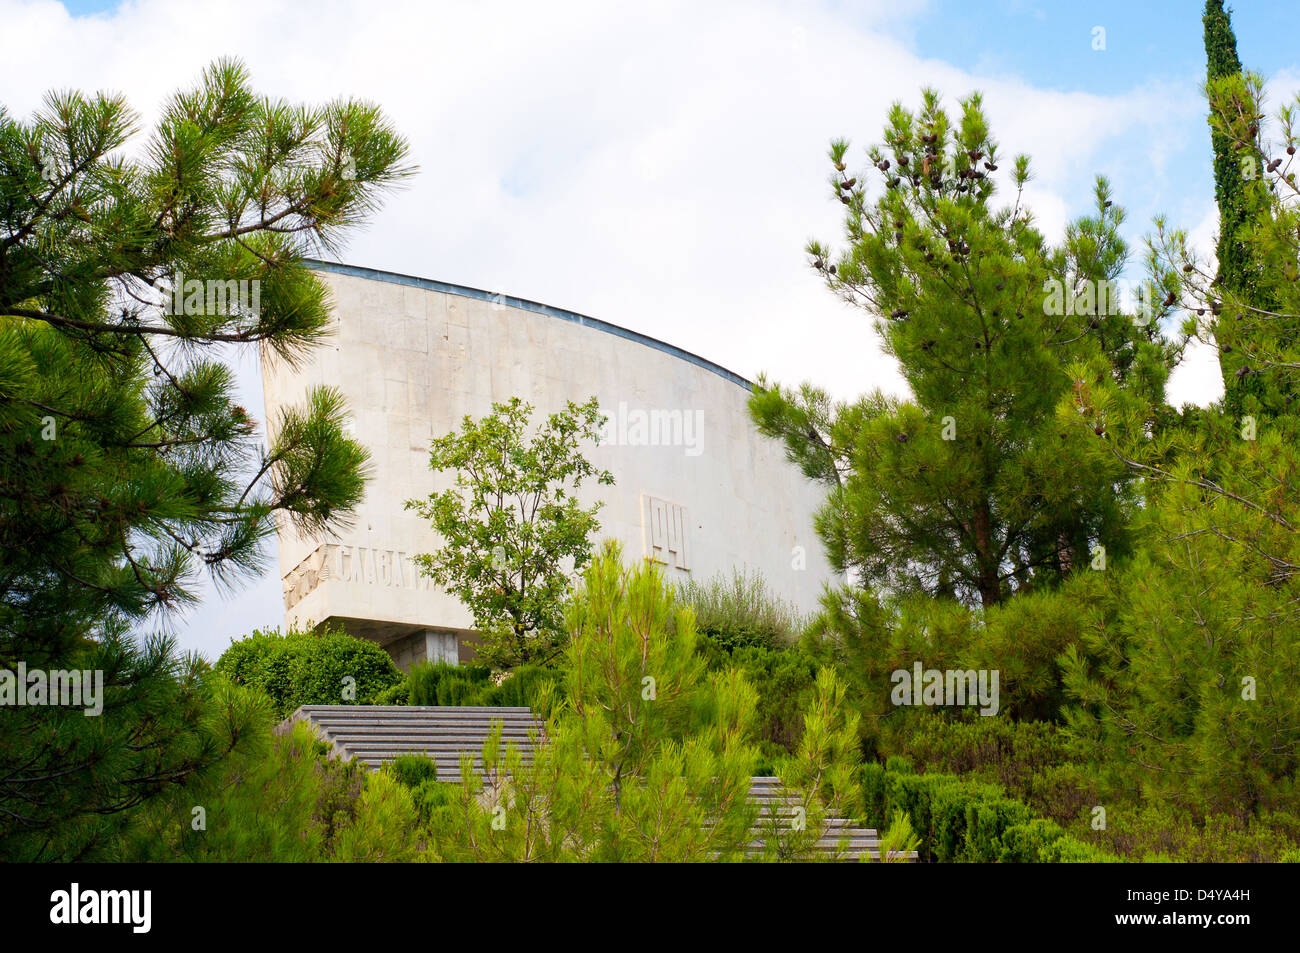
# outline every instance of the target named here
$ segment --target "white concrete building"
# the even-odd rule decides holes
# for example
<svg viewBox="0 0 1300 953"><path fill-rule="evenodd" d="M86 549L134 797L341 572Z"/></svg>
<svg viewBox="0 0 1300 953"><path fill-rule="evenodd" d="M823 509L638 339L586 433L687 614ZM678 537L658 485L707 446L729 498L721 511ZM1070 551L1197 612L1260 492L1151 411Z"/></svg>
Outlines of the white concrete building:
<svg viewBox="0 0 1300 953"><path fill-rule="evenodd" d="M666 578L706 580L741 568L762 573L772 593L806 612L814 608L824 583L834 578L812 526L824 494L784 458L783 446L758 434L748 415L749 382L707 360L636 332L542 304L435 281L323 262L315 266L333 294L335 333L297 369L263 353L263 376L268 420L274 423L282 406L301 404L308 389L324 383L339 387L347 399L357 435L373 454L374 475L352 527L326 539L303 538L282 524L278 547L288 625L308 626L334 620L352 633L380 641L403 668L419 658L464 661L472 656L472 622L466 607L418 573L412 557L435 550L441 542L426 521L403 509L403 502L452 485L452 475L432 473L427 463L430 439L458 428L463 415L483 416L495 402L519 395L543 415L595 396L608 419L607 438L588 452L590 461L615 475L615 486L584 486L582 497L603 500L600 535L621 539L626 558L650 558L664 564Z"/></svg>

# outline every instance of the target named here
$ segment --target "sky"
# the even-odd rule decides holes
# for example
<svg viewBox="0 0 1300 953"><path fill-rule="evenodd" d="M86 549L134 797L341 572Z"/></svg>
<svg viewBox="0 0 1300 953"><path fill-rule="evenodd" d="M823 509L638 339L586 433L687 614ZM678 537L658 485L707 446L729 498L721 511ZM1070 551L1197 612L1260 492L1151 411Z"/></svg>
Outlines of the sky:
<svg viewBox="0 0 1300 953"><path fill-rule="evenodd" d="M346 262L492 290L591 315L666 340L753 379L761 372L784 383L812 380L845 400L875 388L902 393L901 378L877 344L869 316L838 301L816 278L801 253L807 238L838 240L841 207L828 196L826 146L835 136L851 138L857 160L880 136L890 103L918 104L921 87L937 87L949 102L980 90L1003 156L1028 153L1034 175L1025 199L1049 239L1059 239L1069 218L1089 212L1093 176L1106 174L1129 217L1123 231L1135 253L1129 277L1140 277L1141 242L1160 213L1208 253L1217 229L1204 101L1201 2L873 2L743 2L547 3L228 0L215 4L154 0L0 0L6 55L0 62L0 101L13 115L29 116L48 89L110 90L126 94L148 130L170 92L193 85L206 65L222 55L241 58L261 93L316 105L341 96L377 102L409 143L420 174L352 237L341 257ZM201 607L153 623L211 659L253 627L282 625L283 606L272 552L261 579L230 594L205 589ZM1300 92L1300 3L1251 1L1232 13L1245 67L1266 75L1274 108ZM1221 393L1214 355L1193 350L1170 384L1172 402L1208 403ZM262 401L255 355L238 360L244 404L258 417Z"/></svg>

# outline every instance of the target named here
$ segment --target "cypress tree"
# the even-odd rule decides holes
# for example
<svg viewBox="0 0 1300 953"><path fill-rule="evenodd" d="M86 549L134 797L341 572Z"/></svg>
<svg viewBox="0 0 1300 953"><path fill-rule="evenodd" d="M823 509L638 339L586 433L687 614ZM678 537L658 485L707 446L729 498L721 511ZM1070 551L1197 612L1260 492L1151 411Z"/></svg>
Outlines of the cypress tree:
<svg viewBox="0 0 1300 953"><path fill-rule="evenodd" d="M1250 227L1258 219L1263 209L1262 178L1264 159L1257 146L1248 149L1236 148L1227 134L1211 124L1216 199L1221 226L1217 247L1217 284L1247 303L1267 305L1259 300L1257 281L1259 267L1246 236ZM1234 420L1249 410L1263 410L1265 381L1249 371L1238 341L1238 320L1231 307L1225 307L1215 322L1214 328L1225 391L1224 410ZM1207 58L1207 90L1212 90L1217 82L1243 74L1228 11L1224 10L1222 0L1207 0L1204 18L1204 42Z"/></svg>

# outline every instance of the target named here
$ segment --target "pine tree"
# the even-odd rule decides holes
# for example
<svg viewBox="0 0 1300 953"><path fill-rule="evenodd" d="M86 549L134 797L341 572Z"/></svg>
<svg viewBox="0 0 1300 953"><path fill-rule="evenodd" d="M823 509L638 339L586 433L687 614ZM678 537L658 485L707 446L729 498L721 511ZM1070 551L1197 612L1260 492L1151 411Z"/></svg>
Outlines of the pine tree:
<svg viewBox="0 0 1300 953"><path fill-rule="evenodd" d="M843 406L809 383L797 392L762 383L750 405L762 433L784 440L790 458L829 489L829 500L815 523L835 567L871 587L897 595L920 593L988 607L1031 587L1049 585L1090 563L1099 548L1122 555L1131 503L1127 476L1107 448L1106 423L1093 415L1089 394L1102 381L1115 381L1130 404L1150 414L1160 402L1173 353L1156 331L1162 306L1151 306L1143 323L1120 311L1116 281L1128 255L1117 229L1123 219L1104 180L1097 181L1095 215L1073 222L1061 248L1050 248L1021 204L1029 159L1018 157L1010 176L1018 189L1014 206L996 209L993 176L1000 160L977 94L962 102L960 119L951 121L933 91L926 91L920 113L893 106L882 146L869 150L870 168L852 176L847 170L847 141L831 144L832 192L845 207L845 248L836 256L818 241L808 244L810 263L845 301L872 314L887 352L896 359L913 395L901 400L876 392ZM868 173L880 182L879 196L868 199Z"/></svg>
<svg viewBox="0 0 1300 953"><path fill-rule="evenodd" d="M463 758L458 809L440 815L430 834L435 853L447 860L551 860L636 861L736 860L744 856L757 812L747 798L757 750L752 744L757 696L737 670L707 673L697 652L693 615L663 583L659 568L648 562L625 568L618 545L609 541L586 569L581 587L565 611L570 640L565 651L566 691L529 763L513 747L503 750L495 740L482 750L483 777L469 758Z"/></svg>
<svg viewBox="0 0 1300 953"><path fill-rule="evenodd" d="M1074 705L1067 709L1070 726L1092 761L1095 776L1116 791L1174 803L1198 816L1217 811L1243 817L1294 808L1300 764L1300 703L1293 689L1300 675L1300 509L1297 505L1299 456L1291 439L1272 426L1251 441L1208 454L1192 453L1160 475L1141 520L1145 541L1130 564L1117 568L1118 611L1087 625L1080 646L1066 648L1064 679Z"/></svg>
<svg viewBox="0 0 1300 953"><path fill-rule="evenodd" d="M1117 420L1115 451L1147 484L1147 498L1136 530L1143 540L1132 563L1118 570L1116 612L1094 618L1079 647L1066 651L1066 686L1077 704L1069 710L1070 725L1101 777L1117 789L1175 803L1194 812L1222 811L1244 816L1288 809L1295 801L1300 742L1294 735L1300 715L1291 687L1300 677L1300 641L1296 637L1300 599L1300 417L1293 399L1300 367L1299 212L1291 157L1295 155L1294 102L1280 110L1281 141L1271 157L1264 151L1263 80L1231 69L1237 64L1226 16L1212 2L1206 21L1212 80L1207 84L1218 157L1237 154L1257 163L1260 181L1233 176L1234 162L1218 185L1222 220L1238 224L1220 235L1218 284L1188 245L1186 232L1160 223L1150 242L1150 265L1163 281L1176 276L1184 302L1207 318L1225 361L1237 361L1223 405L1186 413L1181 425L1142 433L1135 420ZM1103 414L1114 409L1107 388L1098 388L1094 400Z"/></svg>
<svg viewBox="0 0 1300 953"><path fill-rule="evenodd" d="M103 841L94 822L141 802L220 753L194 726L206 715L194 660L177 659L166 640L139 649L125 633L194 600L194 574L203 569L227 585L257 571L278 518L315 533L344 521L362 496L367 452L343 430L344 407L337 391L321 387L270 424L265 445L257 422L235 401L231 350L258 346L295 361L326 334L330 309L324 285L303 265L303 257L335 246L409 170L402 164L408 148L373 105L341 101L310 109L256 96L240 63L224 60L208 68L197 88L175 95L165 107L157 128L130 158L138 120L120 96L53 92L34 119L22 123L0 108L0 668L103 668L107 709L98 720L48 707L27 707L0 718L0 841L24 857L79 856Z"/></svg>

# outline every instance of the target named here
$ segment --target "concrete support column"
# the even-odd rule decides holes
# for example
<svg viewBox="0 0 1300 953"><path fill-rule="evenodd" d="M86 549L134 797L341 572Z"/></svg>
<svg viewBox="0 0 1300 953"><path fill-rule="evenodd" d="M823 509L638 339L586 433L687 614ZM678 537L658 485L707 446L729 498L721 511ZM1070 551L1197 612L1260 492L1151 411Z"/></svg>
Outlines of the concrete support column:
<svg viewBox="0 0 1300 953"><path fill-rule="evenodd" d="M436 663L441 662L452 665L459 665L459 649L457 633L451 632L430 631L425 631L425 647L426 657L429 662Z"/></svg>

